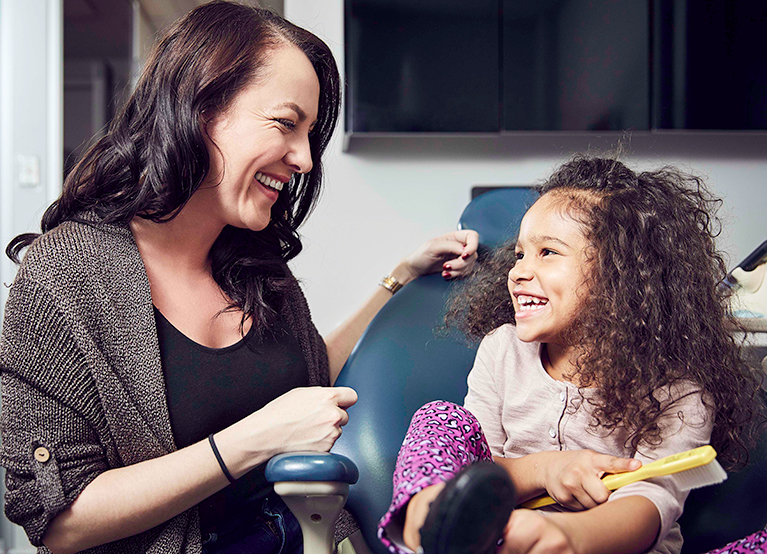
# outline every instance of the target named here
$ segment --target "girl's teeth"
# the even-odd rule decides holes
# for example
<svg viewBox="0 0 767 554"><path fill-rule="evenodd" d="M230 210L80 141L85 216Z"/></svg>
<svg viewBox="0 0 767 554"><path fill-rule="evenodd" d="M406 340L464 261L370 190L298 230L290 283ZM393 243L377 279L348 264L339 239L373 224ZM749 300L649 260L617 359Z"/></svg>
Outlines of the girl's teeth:
<svg viewBox="0 0 767 554"><path fill-rule="evenodd" d="M268 187L276 190L281 191L283 187L283 183L279 181L269 177L258 171L255 176L256 180Z"/></svg>
<svg viewBox="0 0 767 554"><path fill-rule="evenodd" d="M520 306L520 310L533 310L548 303L548 300L529 296L525 295L521 295L517 298Z"/></svg>

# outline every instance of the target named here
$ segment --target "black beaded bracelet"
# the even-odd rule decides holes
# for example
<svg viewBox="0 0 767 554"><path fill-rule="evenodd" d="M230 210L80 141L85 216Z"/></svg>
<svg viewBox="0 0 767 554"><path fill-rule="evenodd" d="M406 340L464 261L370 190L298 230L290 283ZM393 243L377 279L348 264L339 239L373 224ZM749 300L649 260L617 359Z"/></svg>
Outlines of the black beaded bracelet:
<svg viewBox="0 0 767 554"><path fill-rule="evenodd" d="M218 450L214 440L214 435L212 432L208 437L212 450L218 462L223 473L226 477L230 483L234 483L235 480L230 473L223 460Z"/></svg>

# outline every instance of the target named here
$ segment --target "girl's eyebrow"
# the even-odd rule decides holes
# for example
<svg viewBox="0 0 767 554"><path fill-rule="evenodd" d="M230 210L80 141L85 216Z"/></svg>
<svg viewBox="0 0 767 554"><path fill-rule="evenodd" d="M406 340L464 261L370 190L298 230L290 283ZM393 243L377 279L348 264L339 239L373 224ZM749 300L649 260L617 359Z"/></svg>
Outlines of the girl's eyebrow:
<svg viewBox="0 0 767 554"><path fill-rule="evenodd" d="M530 237L529 241L533 243L550 242L554 242L562 245L569 248L571 246L564 241L556 237L545 235L535 235Z"/></svg>

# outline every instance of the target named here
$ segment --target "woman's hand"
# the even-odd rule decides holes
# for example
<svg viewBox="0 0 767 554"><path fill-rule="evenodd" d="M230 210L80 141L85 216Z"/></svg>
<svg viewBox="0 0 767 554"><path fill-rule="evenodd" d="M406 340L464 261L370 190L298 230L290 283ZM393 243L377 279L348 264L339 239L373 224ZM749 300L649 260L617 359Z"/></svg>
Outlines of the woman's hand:
<svg viewBox="0 0 767 554"><path fill-rule="evenodd" d="M280 452L303 451L328 452L342 433L341 427L347 424L350 418L345 410L355 404L358 398L356 391L348 387L309 387L294 389L273 400L260 410L260 416L275 423L279 428L279 440L282 444L277 446Z"/></svg>
<svg viewBox="0 0 767 554"><path fill-rule="evenodd" d="M477 257L478 242L479 238L477 232L472 230L461 230L445 234L427 241L415 251L402 260L401 266L403 270L407 272L409 277L406 281L412 280L424 275L441 271L444 278L451 279L466 275L471 269Z"/></svg>
<svg viewBox="0 0 767 554"><path fill-rule="evenodd" d="M574 510L585 510L596 506L605 502L609 496L609 491L601 480L602 476L606 473L618 473L635 470L641 468L641 461L631 458L621 458L588 450L552 452L549 462L541 465L543 486L551 497L560 504Z"/></svg>
<svg viewBox="0 0 767 554"><path fill-rule="evenodd" d="M551 519L535 511L522 509L513 511L504 533L504 542L498 554L576 554L576 550L566 532Z"/></svg>
<svg viewBox="0 0 767 554"><path fill-rule="evenodd" d="M353 389L346 387L308 387L293 389L273 400L261 409L231 426L216 434L216 441L222 456L231 474L237 478L278 453L302 451L328 452L341 434L341 428L350 420L345 410L357 402L357 394Z"/></svg>
<svg viewBox="0 0 767 554"><path fill-rule="evenodd" d="M404 258L400 262L389 274L404 286L413 280L425 274L441 271L445 280L467 275L477 258L478 234L471 230L462 230L449 233L429 240L412 253ZM325 337L330 365L330 383L334 383L361 335L379 311L392 298L392 293L382 287L376 287L375 292L358 310L343 322L331 333Z"/></svg>

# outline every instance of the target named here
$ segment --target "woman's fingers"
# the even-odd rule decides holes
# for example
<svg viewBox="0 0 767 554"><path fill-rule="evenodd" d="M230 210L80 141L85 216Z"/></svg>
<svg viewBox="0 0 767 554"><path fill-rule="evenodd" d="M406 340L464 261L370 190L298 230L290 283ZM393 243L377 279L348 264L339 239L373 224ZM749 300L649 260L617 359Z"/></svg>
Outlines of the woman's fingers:
<svg viewBox="0 0 767 554"><path fill-rule="evenodd" d="M461 257L465 259L477 252L479 244L479 235L475 230L464 230L456 231L456 238L458 241L463 243L464 247Z"/></svg>
<svg viewBox="0 0 767 554"><path fill-rule="evenodd" d="M358 399L358 395L354 389L347 387L334 387L330 390L334 391L336 400L339 407L345 409L350 407L356 403Z"/></svg>
<svg viewBox="0 0 767 554"><path fill-rule="evenodd" d="M436 237L428 241L407 257L405 259L410 269L411 274L415 277L438 271L442 272L443 277L452 278L460 276L468 272L476 259L476 254L479 239L477 233L472 230L460 230Z"/></svg>
<svg viewBox="0 0 767 554"><path fill-rule="evenodd" d="M349 387L306 387L293 389L274 400L253 415L257 420L256 429L261 425L262 417L276 425L277 439L283 444L279 451L296 451L300 450L321 451L328 451L341 434L341 428L350 421L346 409L357 401L357 393Z"/></svg>

